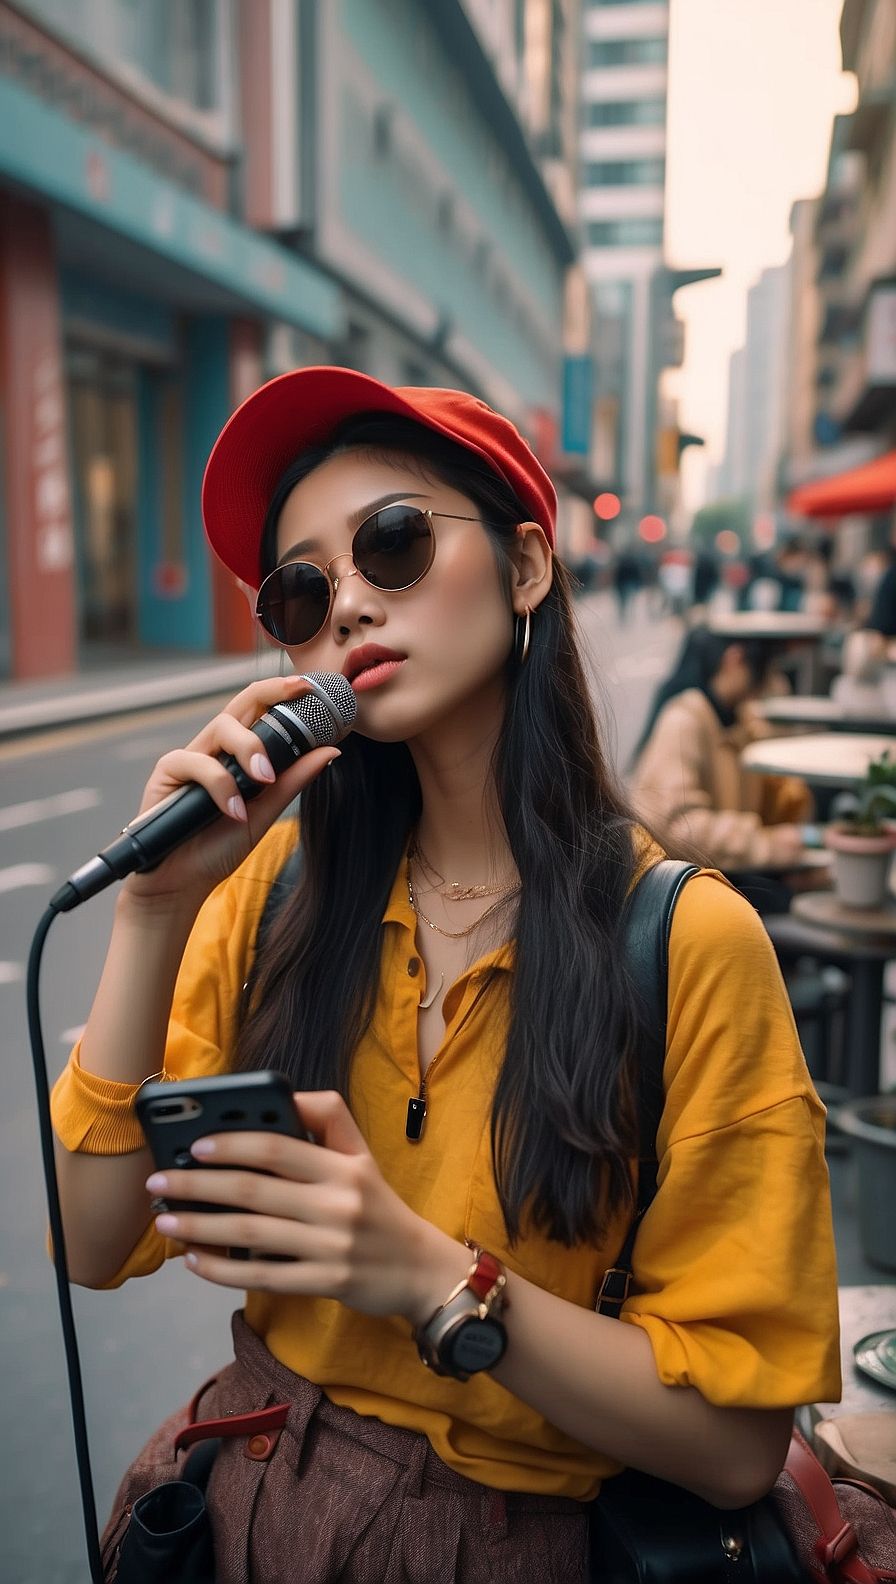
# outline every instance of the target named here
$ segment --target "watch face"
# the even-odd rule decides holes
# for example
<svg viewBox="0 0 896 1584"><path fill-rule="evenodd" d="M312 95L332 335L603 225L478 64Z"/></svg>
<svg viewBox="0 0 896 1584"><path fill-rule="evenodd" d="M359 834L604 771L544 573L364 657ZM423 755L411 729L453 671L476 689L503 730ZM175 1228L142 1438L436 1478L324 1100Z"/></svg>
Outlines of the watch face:
<svg viewBox="0 0 896 1584"><path fill-rule="evenodd" d="M490 1318L482 1319L470 1317L447 1340L448 1361L452 1370L457 1370L465 1374L472 1374L491 1368L500 1360L506 1348L506 1331L503 1324Z"/></svg>

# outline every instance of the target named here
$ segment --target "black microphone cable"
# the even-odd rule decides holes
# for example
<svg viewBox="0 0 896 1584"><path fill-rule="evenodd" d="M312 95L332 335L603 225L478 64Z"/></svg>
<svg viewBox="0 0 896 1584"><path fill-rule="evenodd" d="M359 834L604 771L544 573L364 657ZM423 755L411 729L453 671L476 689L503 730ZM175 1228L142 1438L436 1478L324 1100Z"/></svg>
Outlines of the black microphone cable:
<svg viewBox="0 0 896 1584"><path fill-rule="evenodd" d="M53 1259L71 1401L72 1419L89 1566L92 1584L103 1584L103 1573L86 1420L80 1359L74 1320L55 1160L48 1077L40 1017L39 990L39 971L46 937L58 911L51 905L44 912L34 934L29 954L26 985L29 1036L32 1054L43 1165L53 1251Z"/></svg>

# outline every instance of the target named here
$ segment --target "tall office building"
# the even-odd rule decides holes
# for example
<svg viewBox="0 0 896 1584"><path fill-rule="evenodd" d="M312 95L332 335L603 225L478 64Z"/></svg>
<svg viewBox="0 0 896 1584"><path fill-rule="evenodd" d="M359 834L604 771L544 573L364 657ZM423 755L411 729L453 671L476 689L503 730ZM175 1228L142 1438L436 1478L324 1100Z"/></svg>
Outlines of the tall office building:
<svg viewBox="0 0 896 1584"><path fill-rule="evenodd" d="M601 472L618 480L630 518L655 508L657 383L660 367L673 360L656 347L658 281L662 280L666 146L667 63L669 18L668 0L588 0L584 12L580 194L580 215L585 241L584 264L594 291L598 322L597 407L597 448Z"/></svg>

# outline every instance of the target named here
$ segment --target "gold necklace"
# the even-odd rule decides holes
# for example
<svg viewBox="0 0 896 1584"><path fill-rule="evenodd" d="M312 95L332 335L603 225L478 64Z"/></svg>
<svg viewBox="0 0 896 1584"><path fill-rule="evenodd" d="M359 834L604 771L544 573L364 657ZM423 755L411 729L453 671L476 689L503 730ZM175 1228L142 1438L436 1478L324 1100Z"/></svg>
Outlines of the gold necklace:
<svg viewBox="0 0 896 1584"><path fill-rule="evenodd" d="M443 929L432 921L420 908L414 894L410 871L410 866L408 866L407 881L409 903L416 916L431 929L446 938L460 939L469 935L481 924L513 897L519 893L520 887L518 886L506 892L470 925L460 931L454 932Z"/></svg>
<svg viewBox="0 0 896 1584"><path fill-rule="evenodd" d="M408 852L409 861L416 860L425 878L436 882L432 889L446 901L454 901L475 900L489 896L497 896L506 894L506 889L500 886L464 885L459 882L446 882L445 878L428 859L415 838ZM439 890L439 885L447 886L448 890Z"/></svg>

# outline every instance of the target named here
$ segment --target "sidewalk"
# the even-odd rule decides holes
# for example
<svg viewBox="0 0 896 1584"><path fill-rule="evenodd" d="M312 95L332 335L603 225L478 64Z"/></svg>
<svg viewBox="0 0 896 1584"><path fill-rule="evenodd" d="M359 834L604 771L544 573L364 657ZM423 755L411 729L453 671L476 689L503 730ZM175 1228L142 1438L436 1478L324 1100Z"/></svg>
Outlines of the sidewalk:
<svg viewBox="0 0 896 1584"><path fill-rule="evenodd" d="M252 681L279 674L279 653L263 651L235 656L162 655L98 667L72 675L29 682L0 683L0 743L46 730L120 716L139 710L220 695L231 696Z"/></svg>

